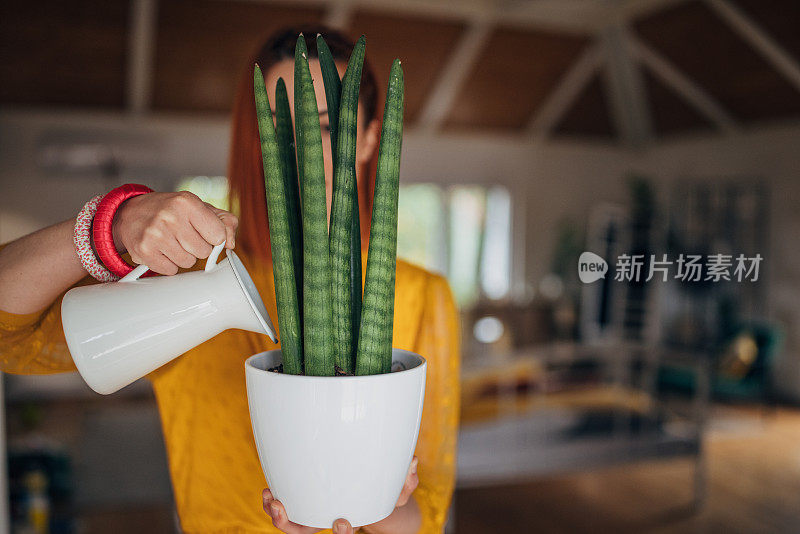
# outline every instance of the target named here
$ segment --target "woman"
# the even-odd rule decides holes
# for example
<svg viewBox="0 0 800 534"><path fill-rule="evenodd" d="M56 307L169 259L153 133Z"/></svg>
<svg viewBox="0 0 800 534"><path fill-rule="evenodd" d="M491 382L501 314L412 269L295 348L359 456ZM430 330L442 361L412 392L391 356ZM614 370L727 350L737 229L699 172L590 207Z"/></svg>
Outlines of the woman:
<svg viewBox="0 0 800 534"><path fill-rule="evenodd" d="M264 532L309 533L317 530L289 523L282 505L267 490L253 441L242 364L249 355L276 347L263 335L236 330L224 332L149 375L159 407L177 508L184 532ZM149 193L126 200L113 217L113 238L118 251L164 275L171 275L208 256L213 245L227 239L227 248L236 247L273 318L276 313L262 168L252 86L252 71L249 67L243 75L234 108L229 175L234 205L238 205L239 219L230 212L209 206L190 193ZM458 395L458 319L446 280L398 260L397 265L393 346L418 352L428 359L428 375L422 425L415 458L395 511L385 520L362 528L369 533L441 532L453 489ZM12 373L49 373L75 370L64 341L59 304L65 291L77 284L91 283L71 241L75 220L68 220L14 241L0 250L0 352L3 370ZM359 107L357 158L364 262L366 257L373 177L367 171L376 154L380 124L376 118L377 87L370 69L365 64ZM294 43L300 28L275 34L260 50L255 59L262 68L272 103L278 77L283 76L292 99ZM354 44L341 35L324 28L304 28L305 35L323 33L342 72ZM315 86L322 127L329 203L332 173L324 89L319 82ZM313 39L308 40L312 77L322 80ZM332 526L335 533L353 532L347 521L339 520Z"/></svg>

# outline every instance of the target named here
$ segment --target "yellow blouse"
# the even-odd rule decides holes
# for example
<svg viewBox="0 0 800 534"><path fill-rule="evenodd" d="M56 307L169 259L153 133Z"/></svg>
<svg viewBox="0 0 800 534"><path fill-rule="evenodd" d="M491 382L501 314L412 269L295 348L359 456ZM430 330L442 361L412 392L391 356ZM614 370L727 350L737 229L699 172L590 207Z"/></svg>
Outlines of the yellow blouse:
<svg viewBox="0 0 800 534"><path fill-rule="evenodd" d="M267 336L240 330L229 330L200 345L150 375L161 416L175 499L183 530L188 533L277 533L261 508L261 490L267 486L256 452L249 416L243 362L254 353L275 348ZM419 486L414 494L422 513L422 533L442 532L454 485L457 422L459 410L459 328L457 311L446 279L398 259L397 264L393 346L422 354L429 363L422 420L416 454L419 458ZM76 370L66 347L61 322L60 299L38 314L18 315L0 311L0 353L3 371L20 374L42 374ZM240 255L260 292L271 317L277 318L272 266Z"/></svg>

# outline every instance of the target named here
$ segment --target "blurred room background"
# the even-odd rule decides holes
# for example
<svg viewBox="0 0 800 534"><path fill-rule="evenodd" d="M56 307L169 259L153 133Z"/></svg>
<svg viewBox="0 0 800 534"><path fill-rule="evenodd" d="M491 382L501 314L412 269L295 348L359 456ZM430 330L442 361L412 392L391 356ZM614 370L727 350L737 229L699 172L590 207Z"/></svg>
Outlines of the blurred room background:
<svg viewBox="0 0 800 534"><path fill-rule="evenodd" d="M793 532L800 522L800 166L800 5L796 0L285 0L11 0L0 6L0 243L74 216L86 199L124 183L145 183L158 190L189 190L225 208L229 118L235 87L253 49L274 29L299 22L321 22L367 38L367 55L384 87L392 58L402 58L406 77L406 124L401 171L399 255L447 276L463 315L462 409L457 488L448 528L453 532ZM178 530L158 415L149 384L143 380L108 398L95 395L74 375L3 378L5 431L0 532L170 533ZM762 257L757 280L711 280L705 267L698 282L675 279L680 254ZM579 280L578 257L590 250L609 262L607 277L587 285ZM646 259L640 280L615 280L618 257L638 254ZM645 282L650 257L672 261L670 275Z"/></svg>

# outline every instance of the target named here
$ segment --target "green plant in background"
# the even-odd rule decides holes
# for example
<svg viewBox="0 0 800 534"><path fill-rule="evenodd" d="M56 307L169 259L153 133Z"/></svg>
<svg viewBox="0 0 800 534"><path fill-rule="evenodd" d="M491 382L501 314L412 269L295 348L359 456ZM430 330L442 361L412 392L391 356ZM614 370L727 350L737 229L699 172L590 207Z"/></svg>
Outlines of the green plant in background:
<svg viewBox="0 0 800 534"><path fill-rule="evenodd" d="M332 56L322 36L316 36L330 122L334 175L330 228L328 232L321 130L305 40L300 34L295 51L295 102L296 166L288 101L284 81L279 79L276 91L276 125L272 121L272 114L262 73L257 65L254 74L255 100L261 141L269 219L277 304L284 373L331 376L338 372L363 375L389 372L391 367L400 153L402 139L403 73L398 59L392 65L382 128L363 301L361 293L361 247L355 159L358 98L365 47L363 35L357 42L341 82Z"/></svg>
<svg viewBox="0 0 800 534"><path fill-rule="evenodd" d="M577 280L577 272L575 267L581 253L586 247L584 243L585 239L576 223L567 217L558 222L556 230L556 237L553 250L551 271L565 281L575 284Z"/></svg>
<svg viewBox="0 0 800 534"><path fill-rule="evenodd" d="M657 209L657 205L656 192L648 179L642 175L636 174L632 174L627 179L627 184L629 189L631 202L631 215L635 222L648 223L655 216Z"/></svg>

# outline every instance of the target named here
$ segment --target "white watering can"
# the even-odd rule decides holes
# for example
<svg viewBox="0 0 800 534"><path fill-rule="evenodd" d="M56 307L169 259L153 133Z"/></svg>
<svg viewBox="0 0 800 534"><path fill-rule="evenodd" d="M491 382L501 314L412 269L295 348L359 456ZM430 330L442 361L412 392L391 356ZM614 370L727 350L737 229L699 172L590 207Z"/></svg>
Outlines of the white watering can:
<svg viewBox="0 0 800 534"><path fill-rule="evenodd" d="M62 301L62 323L68 347L79 372L87 384L97 393L110 394L144 376L205 341L228 329L237 328L265 334L277 343L275 330L253 281L238 256L232 251L217 265L217 260L226 243L214 247L203 270L173 275L139 279L149 268L140 264L128 275L116 282L74 288L67 292Z"/></svg>

